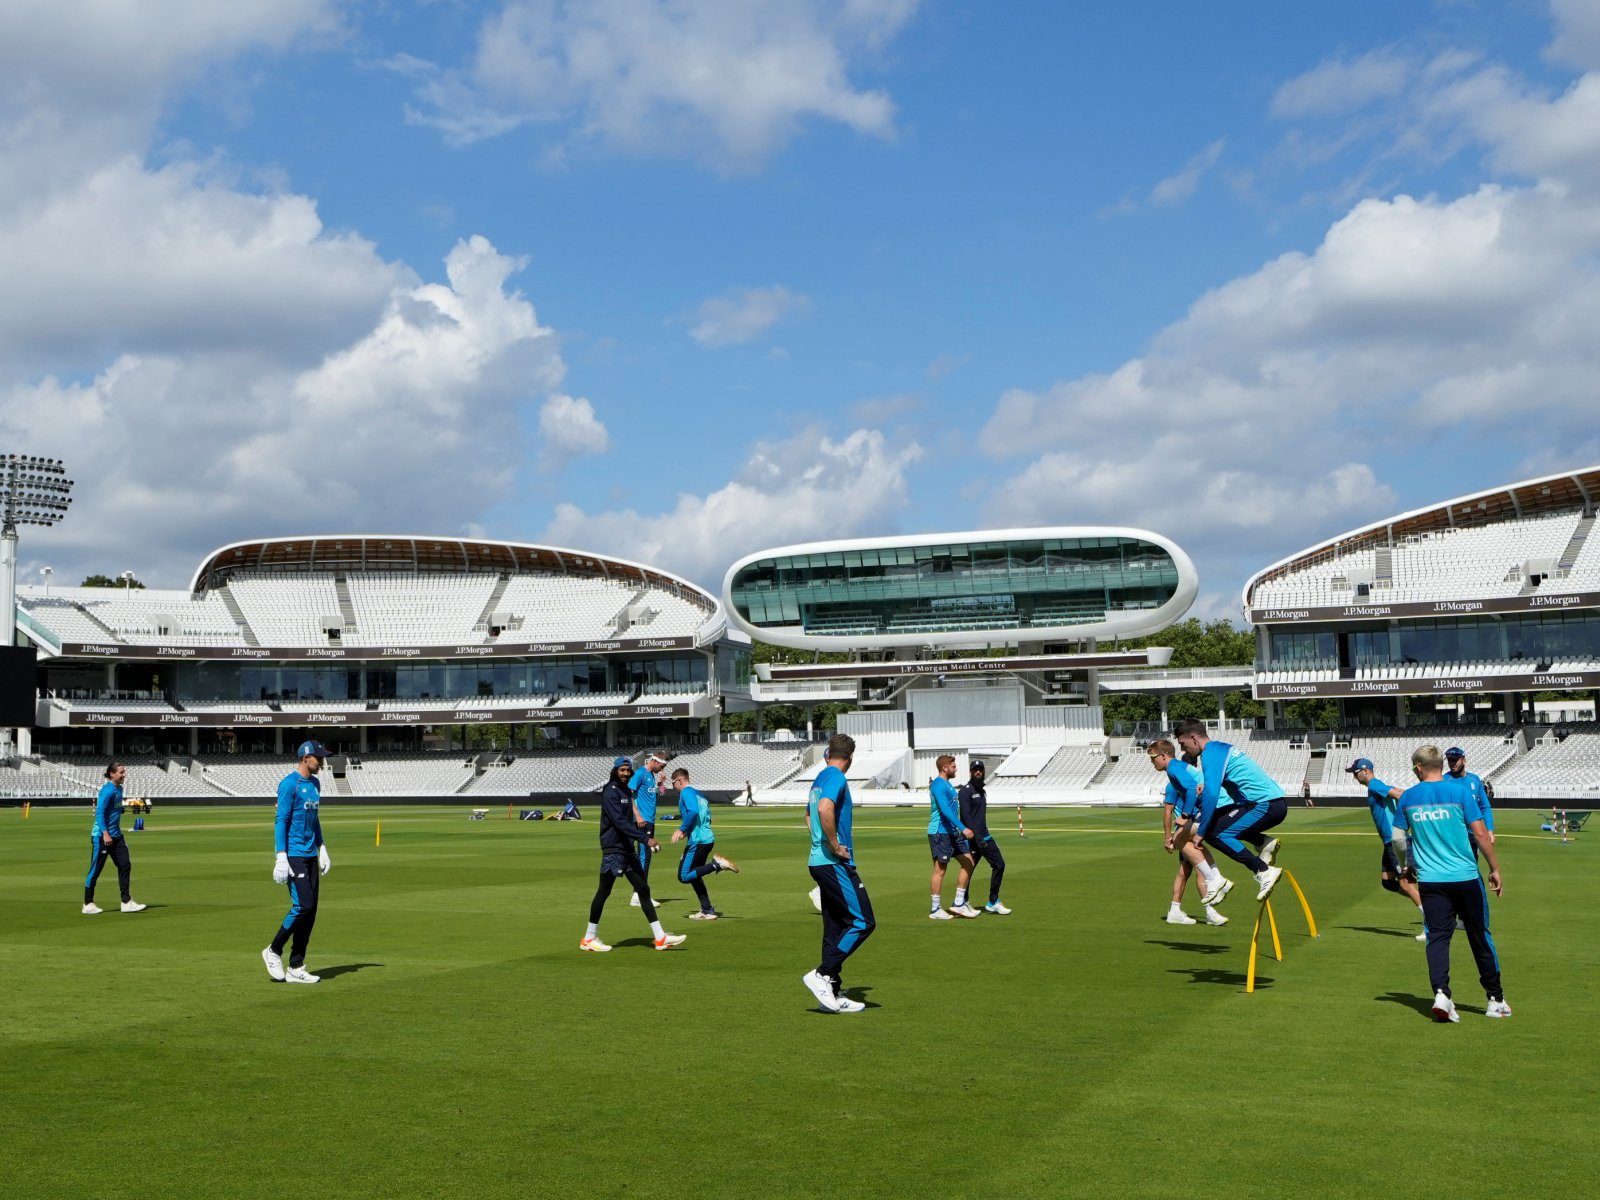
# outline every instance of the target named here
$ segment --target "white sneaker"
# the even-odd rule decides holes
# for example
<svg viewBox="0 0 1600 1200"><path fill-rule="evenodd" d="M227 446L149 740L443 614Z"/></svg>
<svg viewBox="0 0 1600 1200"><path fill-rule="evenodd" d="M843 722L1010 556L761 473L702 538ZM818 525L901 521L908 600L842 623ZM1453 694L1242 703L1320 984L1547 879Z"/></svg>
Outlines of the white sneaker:
<svg viewBox="0 0 1600 1200"><path fill-rule="evenodd" d="M808 894L810 900L816 911L820 913L822 910L821 891L820 886L815 886Z"/></svg>
<svg viewBox="0 0 1600 1200"><path fill-rule="evenodd" d="M992 901L984 906L984 912L997 915L1011 915L1012 910L999 901Z"/></svg>
<svg viewBox="0 0 1600 1200"><path fill-rule="evenodd" d="M933 910L929 914L929 919L934 920L949 920L954 919L950 913L941 908Z"/></svg>
<svg viewBox="0 0 1600 1200"><path fill-rule="evenodd" d="M145 904L130 900L121 904L120 911L126 913L130 913L144 911L147 907Z"/></svg>
<svg viewBox="0 0 1600 1200"><path fill-rule="evenodd" d="M303 967L288 967L284 977L285 982L297 984L314 984L320 982L320 977L310 973Z"/></svg>
<svg viewBox="0 0 1600 1200"><path fill-rule="evenodd" d="M1221 926L1229 923L1229 919L1213 908L1205 908L1205 923L1210 926Z"/></svg>
<svg viewBox="0 0 1600 1200"><path fill-rule="evenodd" d="M630 907L636 908L641 907L641 902L637 893L633 893L629 902Z"/></svg>
<svg viewBox="0 0 1600 1200"><path fill-rule="evenodd" d="M836 1013L842 1011L839 1002L840 998L835 996L831 980L824 978L814 969L802 976L802 982L813 995L822 1009L827 1012Z"/></svg>
<svg viewBox="0 0 1600 1200"><path fill-rule="evenodd" d="M262 950L262 958L270 977L275 981L281 982L285 980L285 969L281 957L269 947Z"/></svg>
<svg viewBox="0 0 1600 1200"><path fill-rule="evenodd" d="M82 912L85 915L96 915L102 913L102 909L92 902L83 905Z"/></svg>
<svg viewBox="0 0 1600 1200"><path fill-rule="evenodd" d="M710 920L717 920L721 916L720 912L714 911L696 911L688 914L688 919L705 921Z"/></svg>
<svg viewBox="0 0 1600 1200"><path fill-rule="evenodd" d="M857 1013L865 1010L866 1005L862 1002L855 1000L843 995L839 995L834 998L839 1006L837 1011L841 1013Z"/></svg>
<svg viewBox="0 0 1600 1200"><path fill-rule="evenodd" d="M1457 1023L1460 1018L1452 999L1441 992L1437 993L1432 1006L1432 1016L1435 1021L1441 1023Z"/></svg>
<svg viewBox="0 0 1600 1200"><path fill-rule="evenodd" d="M712 861L723 871L738 874L740 868L730 860L718 854L712 854Z"/></svg>
<svg viewBox="0 0 1600 1200"><path fill-rule="evenodd" d="M1179 909L1169 909L1164 918L1165 923L1180 925L1193 925L1198 923L1195 919Z"/></svg>
<svg viewBox="0 0 1600 1200"><path fill-rule="evenodd" d="M1265 871L1258 873L1255 877L1260 886L1257 897L1257 901L1265 901L1269 897L1283 873L1283 868L1269 867Z"/></svg>
<svg viewBox="0 0 1600 1200"><path fill-rule="evenodd" d="M1428 939L1428 935L1425 929L1424 931L1416 935L1415 939L1416 941L1425 943Z"/></svg>
<svg viewBox="0 0 1600 1200"><path fill-rule="evenodd" d="M667 933L662 937L655 939L654 948L659 951L671 950L683 944L686 940L686 935Z"/></svg>
<svg viewBox="0 0 1600 1200"><path fill-rule="evenodd" d="M1280 844L1278 838L1270 837L1263 842L1259 855L1270 867L1273 863Z"/></svg>
<svg viewBox="0 0 1600 1200"><path fill-rule="evenodd" d="M1226 896L1232 889L1234 885L1230 879L1222 878L1214 889L1208 890L1203 896L1203 904L1208 907L1213 907L1221 903Z"/></svg>
<svg viewBox="0 0 1600 1200"><path fill-rule="evenodd" d="M953 906L950 911L955 916L965 918L976 918L980 916L980 912L969 904L964 904L960 906Z"/></svg>
<svg viewBox="0 0 1600 1200"><path fill-rule="evenodd" d="M580 942L580 950L588 952L608 952L613 948L609 945L604 943L597 937L585 937Z"/></svg>
<svg viewBox="0 0 1600 1200"><path fill-rule="evenodd" d="M1485 1014L1489 1018L1508 1018L1512 1016L1512 1011L1509 1005L1504 999L1488 1001Z"/></svg>

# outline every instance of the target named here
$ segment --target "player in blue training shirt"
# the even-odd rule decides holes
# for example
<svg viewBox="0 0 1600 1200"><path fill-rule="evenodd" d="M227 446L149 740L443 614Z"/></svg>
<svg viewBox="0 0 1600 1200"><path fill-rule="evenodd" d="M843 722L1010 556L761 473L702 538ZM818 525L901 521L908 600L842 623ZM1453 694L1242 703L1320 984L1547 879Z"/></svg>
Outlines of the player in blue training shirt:
<svg viewBox="0 0 1600 1200"><path fill-rule="evenodd" d="M1225 925L1229 920L1214 907L1232 889L1232 883L1221 876L1208 849L1192 845L1193 821L1199 806L1199 773L1190 763L1180 760L1172 741L1161 739L1150 744L1147 750L1152 766L1166 778L1163 806L1164 845L1168 853L1179 852L1179 862L1173 885L1171 903L1164 921L1175 924L1196 924L1196 920L1183 911L1181 902L1191 875L1198 875L1197 890L1215 893L1211 902L1204 905L1206 924L1216 926Z"/></svg>
<svg viewBox="0 0 1600 1200"><path fill-rule="evenodd" d="M306 953L318 910L320 877L332 868L320 826L320 772L328 755L325 746L313 739L299 745L297 766L279 783L274 831L276 853L273 882L287 885L292 903L269 947L261 955L272 980L313 985L321 979L304 968ZM287 971L281 958L286 944L292 948Z"/></svg>
<svg viewBox="0 0 1600 1200"><path fill-rule="evenodd" d="M1374 764L1367 758L1357 758L1346 770L1366 791L1366 798L1374 824L1383 846L1380 868L1380 883L1385 890L1405 895L1422 915L1422 905L1417 887L1404 870L1408 860L1408 840L1404 826L1399 822L1396 804L1402 792L1375 778ZM1427 941L1425 930L1415 938L1419 941Z"/></svg>
<svg viewBox="0 0 1600 1200"><path fill-rule="evenodd" d="M649 837L634 844L632 849L642 874L647 880L653 858L650 838L654 838L657 806L658 774L668 761L663 752L650 752L642 766L632 772L627 782L637 822ZM636 907L640 905L640 897L637 888L629 904Z"/></svg>
<svg viewBox="0 0 1600 1200"><path fill-rule="evenodd" d="M1491 786L1479 776L1466 770L1466 755L1463 749L1453 746L1445 751L1446 773L1448 778L1464 786L1472 793L1482 815L1491 843L1495 841L1495 827L1492 807L1493 795ZM1477 854L1476 843L1473 854Z"/></svg>
<svg viewBox="0 0 1600 1200"><path fill-rule="evenodd" d="M108 858L116 865L121 899L120 911L125 912L142 912L147 906L132 900L130 891L131 877L131 863L120 823L124 797L123 787L126 777L126 766L113 760L105 769L104 776L107 782L102 785L95 804L88 871L85 879L83 915L97 915L103 911L93 902L98 879Z"/></svg>
<svg viewBox="0 0 1600 1200"><path fill-rule="evenodd" d="M1431 1013L1439 1023L1460 1020L1450 992L1450 946L1457 919L1463 923L1487 999L1486 1017L1507 1018L1513 1014L1504 997L1496 948L1489 931L1488 897L1473 851L1474 843L1490 868L1488 887L1499 897L1503 889L1494 843L1473 793L1457 781L1443 777L1444 757L1435 745L1420 746L1411 757L1418 783L1403 793L1398 804L1399 819L1408 831L1412 870L1417 878L1424 911L1430 984L1436 992Z"/></svg>
<svg viewBox="0 0 1600 1200"><path fill-rule="evenodd" d="M690 919L716 920L720 915L712 904L703 881L704 875L726 871L737 874L740 869L727 858L715 853L710 802L690 782L690 772L681 767L672 772L671 780L677 791L681 815L679 828L672 835L672 842L687 840L678 871L679 881L691 885L700 904L700 912L690 914Z"/></svg>
<svg viewBox="0 0 1600 1200"><path fill-rule="evenodd" d="M1244 752L1226 742L1212 741L1203 721L1188 719L1176 723L1175 732L1177 744L1195 758L1201 777L1200 808L1196 818L1193 837L1197 847L1208 840L1229 857L1252 871L1259 885L1257 900L1267 900L1283 872L1271 864L1278 847L1278 839L1265 836L1265 831L1280 825L1287 815L1287 803L1278 784ZM1202 898L1210 905L1221 898L1212 890Z"/></svg>
<svg viewBox="0 0 1600 1200"><path fill-rule="evenodd" d="M959 813L959 797L951 781L956 773L956 761L953 755L943 754L936 759L937 774L930 782L930 812L928 836L932 860L930 919L948 920L955 916L974 919L979 913L967 903L967 891L974 863L970 840L974 831L962 825ZM953 856L960 866L955 897L950 912L943 911L942 902L942 886L949 861Z"/></svg>
<svg viewBox="0 0 1600 1200"><path fill-rule="evenodd" d="M842 986L842 965L876 929L869 896L856 871L852 839L852 804L846 773L854 757L855 741L847 735L834 733L825 752L825 767L815 778L806 803L810 836L809 871L819 890L823 920L822 955L820 964L801 978L824 1012L857 1013L866 1005L844 994Z"/></svg>
<svg viewBox="0 0 1600 1200"><path fill-rule="evenodd" d="M668 951L682 944L687 937L666 932L660 924L646 878L633 847L642 842L652 850L660 848L635 810L629 788L634 769L629 758L621 756L614 760L610 777L600 795L599 838L602 854L599 883L591 904L586 931L580 943L580 949L589 952L608 952L613 948L599 939L598 930L604 907L618 877L626 877L634 889L652 933L656 950Z"/></svg>

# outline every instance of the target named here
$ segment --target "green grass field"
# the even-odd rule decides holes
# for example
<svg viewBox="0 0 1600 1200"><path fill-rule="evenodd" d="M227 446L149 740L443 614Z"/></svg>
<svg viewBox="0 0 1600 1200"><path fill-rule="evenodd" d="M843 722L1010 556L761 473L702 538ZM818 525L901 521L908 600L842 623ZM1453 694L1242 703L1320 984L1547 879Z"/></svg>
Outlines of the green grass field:
<svg viewBox="0 0 1600 1200"><path fill-rule="evenodd" d="M1323 937L1313 942L1287 887L1276 898L1286 961L1266 961L1257 994L1242 990L1253 899L1242 885L1226 902L1227 928L1161 924L1172 870L1149 812L1033 813L1026 841L1003 832L1012 917L929 923L924 815L911 809L858 813L855 844L880 927L846 972L871 1007L856 1017L818 1014L798 977L816 962L820 922L806 899L805 838L797 811L718 811L719 848L745 869L709 881L726 920L695 923L669 846L654 871L667 928L690 935L681 952L654 953L621 887L601 927L613 954L577 951L598 864L594 824L468 822L462 809L327 809L323 822L333 860L309 963L325 980L314 988L270 983L258 958L286 904L271 880L270 809L165 809L129 838L142 914L80 915L88 810L0 810L0 1087L6 1119L0 1193L10 1197L772 1196L1360 1196L1593 1196L1600 1041L1594 841L1565 846L1535 836L1532 812L1501 815L1507 896L1492 909L1514 1019L1488 1021L1463 937L1455 949L1459 1026L1435 1026L1422 1013L1430 993L1412 909L1376 885L1378 844L1363 810L1290 811L1283 859L1308 891ZM115 871L109 865L98 898L115 903Z"/></svg>

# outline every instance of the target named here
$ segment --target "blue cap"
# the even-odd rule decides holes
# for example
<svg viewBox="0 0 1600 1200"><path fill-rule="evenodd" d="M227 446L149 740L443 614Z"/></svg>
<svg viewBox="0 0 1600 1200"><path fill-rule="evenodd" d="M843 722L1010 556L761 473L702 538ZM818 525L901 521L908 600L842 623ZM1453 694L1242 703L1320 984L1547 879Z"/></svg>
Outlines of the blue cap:
<svg viewBox="0 0 1600 1200"><path fill-rule="evenodd" d="M613 763L613 770L622 766L633 766L631 758L624 756L618 756Z"/></svg>
<svg viewBox="0 0 1600 1200"><path fill-rule="evenodd" d="M1355 760L1350 767L1346 768L1346 773L1354 773L1361 770L1375 770L1374 765L1370 759L1362 757Z"/></svg>
<svg viewBox="0 0 1600 1200"><path fill-rule="evenodd" d="M313 755L323 758L327 757L327 749L320 741L308 740L300 745L297 752L297 757L302 758Z"/></svg>
<svg viewBox="0 0 1600 1200"><path fill-rule="evenodd" d="M1446 758L1463 758L1466 756L1464 750L1459 747L1449 747L1445 752Z"/></svg>

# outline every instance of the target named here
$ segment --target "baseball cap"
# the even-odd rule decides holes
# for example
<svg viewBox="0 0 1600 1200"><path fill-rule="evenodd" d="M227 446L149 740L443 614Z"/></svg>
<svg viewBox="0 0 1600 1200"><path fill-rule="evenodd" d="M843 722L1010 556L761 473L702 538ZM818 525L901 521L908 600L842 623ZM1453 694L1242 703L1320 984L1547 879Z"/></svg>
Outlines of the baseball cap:
<svg viewBox="0 0 1600 1200"><path fill-rule="evenodd" d="M318 740L308 740L298 746L297 757L302 758L313 755L322 758L328 757L326 747Z"/></svg>
<svg viewBox="0 0 1600 1200"><path fill-rule="evenodd" d="M981 759L972 759L969 763L969 771L986 770L985 762Z"/></svg>
<svg viewBox="0 0 1600 1200"><path fill-rule="evenodd" d="M1445 758L1463 758L1466 756L1464 750L1459 747L1453 747L1447 749L1445 753Z"/></svg>
<svg viewBox="0 0 1600 1200"><path fill-rule="evenodd" d="M1374 770L1374 765L1370 759L1363 757L1355 759L1351 766L1345 769L1347 773L1354 773L1361 770Z"/></svg>
<svg viewBox="0 0 1600 1200"><path fill-rule="evenodd" d="M626 756L618 756L613 763L613 769L623 766L632 766L632 760Z"/></svg>

